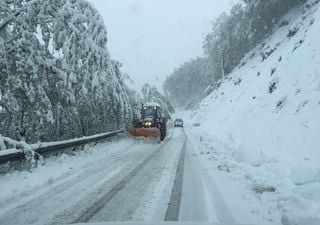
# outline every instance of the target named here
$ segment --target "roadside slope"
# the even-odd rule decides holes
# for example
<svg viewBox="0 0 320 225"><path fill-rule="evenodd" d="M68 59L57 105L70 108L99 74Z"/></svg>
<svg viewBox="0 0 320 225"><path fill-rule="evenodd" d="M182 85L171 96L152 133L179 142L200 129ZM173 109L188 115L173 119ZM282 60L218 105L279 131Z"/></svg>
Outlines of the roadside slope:
<svg viewBox="0 0 320 225"><path fill-rule="evenodd" d="M263 192L257 196L270 210L269 214L280 211L281 219L283 224L319 224L320 206L320 200L316 195L320 190L320 135L319 131L320 125L320 18L319 1L310 1L302 7L292 10L283 20L282 26L271 36L249 53L241 65L233 71L217 90L207 97L193 115L193 122L201 122L202 135L216 139L225 144L225 148L219 150L230 156L229 164L236 163L242 172L233 177L238 180L242 175L251 188L259 192L256 188L269 186L275 188L274 194L267 197ZM215 145L208 141L207 145ZM222 157L216 159L222 161Z"/></svg>

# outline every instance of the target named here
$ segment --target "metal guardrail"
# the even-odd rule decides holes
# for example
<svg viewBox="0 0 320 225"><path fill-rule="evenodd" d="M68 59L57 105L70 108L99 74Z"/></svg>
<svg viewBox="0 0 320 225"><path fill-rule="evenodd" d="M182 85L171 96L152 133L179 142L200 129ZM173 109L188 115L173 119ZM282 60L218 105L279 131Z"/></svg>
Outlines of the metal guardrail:
<svg viewBox="0 0 320 225"><path fill-rule="evenodd" d="M89 136L81 138L73 139L65 141L46 143L35 144L29 145L36 155L46 156L63 152L67 149L74 148L83 145L101 140L115 136L120 133L124 133L125 129L118 130L101 134ZM8 150L4 150L0 151L0 167L4 165L12 162L23 161L27 159L26 154L29 152L17 149L10 149ZM2 169L0 168L0 173L3 172Z"/></svg>
<svg viewBox="0 0 320 225"><path fill-rule="evenodd" d="M44 154L48 153L52 153L61 151L61 149L67 149L65 148L75 147L89 143L94 142L108 138L112 137L120 133L122 133L126 130L122 129L120 130L114 131L97 135L90 136L76 140L72 140L69 142L59 143L52 145L44 146L42 147L40 146L36 149L33 150L35 151L41 155Z"/></svg>
<svg viewBox="0 0 320 225"><path fill-rule="evenodd" d="M4 150L0 151L0 164L3 164L8 162L12 160L22 159L26 158L24 157L24 153L20 150L14 149L10 149L8 150Z"/></svg>

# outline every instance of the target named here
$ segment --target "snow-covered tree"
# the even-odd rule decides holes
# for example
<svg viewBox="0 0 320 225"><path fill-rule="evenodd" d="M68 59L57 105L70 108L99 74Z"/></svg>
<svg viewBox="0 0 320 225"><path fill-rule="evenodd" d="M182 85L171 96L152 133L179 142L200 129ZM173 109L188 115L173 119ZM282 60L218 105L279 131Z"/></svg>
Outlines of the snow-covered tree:
<svg viewBox="0 0 320 225"><path fill-rule="evenodd" d="M230 14L223 13L215 20L211 32L205 37L203 49L204 47L205 56L186 63L182 65L171 74L164 83L164 90L176 106L188 108L192 107L216 87L218 86L220 80L225 79L228 75L241 61L246 54L258 44L278 26L281 19L288 11L298 4L306 3L306 0L242 0L232 8Z"/></svg>
<svg viewBox="0 0 320 225"><path fill-rule="evenodd" d="M293 7L306 1L307 0L243 0L232 8L230 15L222 14L214 23L211 31L206 37L204 45L204 49L212 64L220 67L220 76L223 78L230 73L233 68L239 64L244 55L252 49L268 35L269 35L278 24L281 18Z"/></svg>
<svg viewBox="0 0 320 225"><path fill-rule="evenodd" d="M171 99L174 106L188 109L194 106L202 99L207 95L207 90L210 85L219 78L217 77L212 80L213 76L208 59L206 58L198 58L185 63L177 69L165 80L164 85L164 90L167 97Z"/></svg>
<svg viewBox="0 0 320 225"><path fill-rule="evenodd" d="M107 32L101 16L91 4L84 0L17 0L13 1L0 1L0 55L2 59L0 63L0 111L0 122L2 126L0 132L7 136L19 138L19 134L25 135L29 142L69 138L101 132L122 127L129 123L133 116L132 107L129 102L129 90L124 83L120 69L120 63L111 60L107 47Z"/></svg>
<svg viewBox="0 0 320 225"><path fill-rule="evenodd" d="M141 91L143 96L142 99L143 103L151 102L158 103L161 107L163 111L166 118L169 119L171 118L171 114L175 112L174 108L171 104L166 97L159 92L156 87L149 85L151 84L145 83Z"/></svg>

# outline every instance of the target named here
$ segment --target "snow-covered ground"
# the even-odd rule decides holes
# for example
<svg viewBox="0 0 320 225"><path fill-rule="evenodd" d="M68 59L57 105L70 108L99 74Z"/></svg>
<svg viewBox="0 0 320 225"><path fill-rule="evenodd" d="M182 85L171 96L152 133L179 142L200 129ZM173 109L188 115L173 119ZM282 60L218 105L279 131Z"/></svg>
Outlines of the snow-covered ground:
<svg viewBox="0 0 320 225"><path fill-rule="evenodd" d="M186 130L194 144L196 153L218 184L223 184L222 190L230 195L226 200L231 208L236 209L232 212L236 218L243 217L248 210L253 215L273 224L320 224L320 84L320 10L318 1L309 1L309 7L297 8L291 11L284 19L290 23L283 26L247 55L242 64L231 73L228 78L224 80L219 88L202 101L198 109L184 116L185 121L192 120ZM201 123L200 127L191 127L193 123Z"/></svg>

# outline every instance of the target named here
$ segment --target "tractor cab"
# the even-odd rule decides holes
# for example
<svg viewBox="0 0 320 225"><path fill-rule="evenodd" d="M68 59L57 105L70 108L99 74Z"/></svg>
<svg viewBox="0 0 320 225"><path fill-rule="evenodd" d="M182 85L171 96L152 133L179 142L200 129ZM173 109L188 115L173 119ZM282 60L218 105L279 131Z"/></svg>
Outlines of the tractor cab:
<svg viewBox="0 0 320 225"><path fill-rule="evenodd" d="M159 123L162 119L163 120L162 114L160 106L156 105L152 104L154 105L144 105L142 108L141 113L142 125L147 128L150 127L159 127Z"/></svg>

